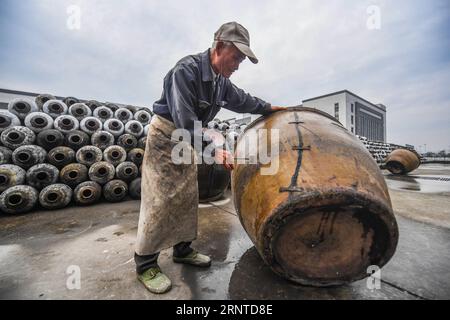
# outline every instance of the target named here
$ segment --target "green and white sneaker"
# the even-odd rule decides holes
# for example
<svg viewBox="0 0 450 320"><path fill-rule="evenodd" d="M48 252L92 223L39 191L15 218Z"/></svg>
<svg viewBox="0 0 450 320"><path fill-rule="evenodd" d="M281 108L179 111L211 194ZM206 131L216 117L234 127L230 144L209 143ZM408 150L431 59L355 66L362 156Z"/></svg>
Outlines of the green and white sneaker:
<svg viewBox="0 0 450 320"><path fill-rule="evenodd" d="M191 264L192 265L202 267L209 267L211 264L211 260L208 256L201 254L194 250L194 251L184 257L177 257L173 256L173 261L177 263Z"/></svg>
<svg viewBox="0 0 450 320"><path fill-rule="evenodd" d="M161 272L160 268L151 268L142 273L137 276L138 280L141 281L148 290L153 293L160 294L167 292L171 289L171 281L166 275Z"/></svg>

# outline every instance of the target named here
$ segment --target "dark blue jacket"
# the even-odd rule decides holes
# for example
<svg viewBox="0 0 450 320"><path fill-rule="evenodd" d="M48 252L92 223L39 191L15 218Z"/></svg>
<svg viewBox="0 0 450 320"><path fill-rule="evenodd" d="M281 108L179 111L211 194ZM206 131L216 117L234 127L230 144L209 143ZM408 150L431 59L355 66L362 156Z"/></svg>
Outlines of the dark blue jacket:
<svg viewBox="0 0 450 320"><path fill-rule="evenodd" d="M210 59L210 51L209 49L204 52L196 55L190 55L180 60L168 73L164 79L163 91L160 99L153 104L153 112L173 122L177 128L181 128L186 129L193 133L194 121L202 121L202 126L206 127L207 123L213 120L222 107L240 113L268 114L272 105L260 99L252 96L236 86L228 79L220 75L214 78L211 68Z"/></svg>

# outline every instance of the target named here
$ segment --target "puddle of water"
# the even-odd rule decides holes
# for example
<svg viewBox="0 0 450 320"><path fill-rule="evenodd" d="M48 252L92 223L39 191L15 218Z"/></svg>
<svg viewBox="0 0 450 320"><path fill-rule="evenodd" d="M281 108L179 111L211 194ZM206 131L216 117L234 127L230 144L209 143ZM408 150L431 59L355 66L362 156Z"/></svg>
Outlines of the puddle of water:
<svg viewBox="0 0 450 320"><path fill-rule="evenodd" d="M250 240L245 238L243 234L239 236L235 235L230 239L226 260L222 261L213 260L212 266L207 269L202 269L193 267L183 268L182 273L183 280L188 284L192 293L192 299L229 299L229 284L231 276L236 264L245 251L253 246Z"/></svg>
<svg viewBox="0 0 450 320"><path fill-rule="evenodd" d="M232 200L228 197L226 198L215 201L204 203L199 203L198 207L201 208L206 208L216 206L220 206L218 207L225 205L231 201Z"/></svg>
<svg viewBox="0 0 450 320"><path fill-rule="evenodd" d="M419 169L436 170L443 170L450 169L450 164L421 164L419 168Z"/></svg>
<svg viewBox="0 0 450 320"><path fill-rule="evenodd" d="M434 177L428 176L414 176L416 177L404 176L399 177L395 176L389 175L386 178L386 183L390 189L399 190L404 190L418 192L429 193L450 192L450 181L444 181L450 177L446 176L438 176ZM444 178L445 180L437 180L440 178Z"/></svg>

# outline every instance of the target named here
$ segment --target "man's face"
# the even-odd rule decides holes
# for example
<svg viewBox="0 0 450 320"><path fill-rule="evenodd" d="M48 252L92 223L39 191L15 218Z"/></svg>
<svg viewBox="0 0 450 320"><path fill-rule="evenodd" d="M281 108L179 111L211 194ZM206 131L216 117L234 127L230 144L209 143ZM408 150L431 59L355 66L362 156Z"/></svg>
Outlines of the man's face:
<svg viewBox="0 0 450 320"><path fill-rule="evenodd" d="M218 59L217 60L217 67L220 74L226 78L230 78L233 73L238 69L240 63L244 60L246 56L239 51L233 44L228 46L223 46L218 50L217 55Z"/></svg>

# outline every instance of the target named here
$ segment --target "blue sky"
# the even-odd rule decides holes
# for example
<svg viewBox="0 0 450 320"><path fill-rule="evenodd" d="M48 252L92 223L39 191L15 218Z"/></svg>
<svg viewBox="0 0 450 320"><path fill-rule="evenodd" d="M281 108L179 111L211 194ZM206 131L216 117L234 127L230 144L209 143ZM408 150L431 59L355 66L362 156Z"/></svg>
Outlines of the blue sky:
<svg viewBox="0 0 450 320"><path fill-rule="evenodd" d="M213 34L223 22L238 21L250 31L252 46L261 63L254 65L246 60L231 80L246 91L276 105L299 105L302 100L340 90L347 89L375 103L384 103L387 107L387 133L389 142L414 144L419 151L427 143L427 150L450 149L450 1L436 1L398 0L392 1L331 0L315 1L167 1L135 0L127 2L118 0L38 0L0 0L0 88L38 92L147 106L151 106L161 95L162 79L169 69L183 56L203 51L211 45ZM68 17L67 8L72 5L80 7L80 30L72 30L67 27ZM372 30L366 26L370 15L366 9L373 4L380 9L380 29ZM229 118L233 113L221 111L220 116Z"/></svg>

